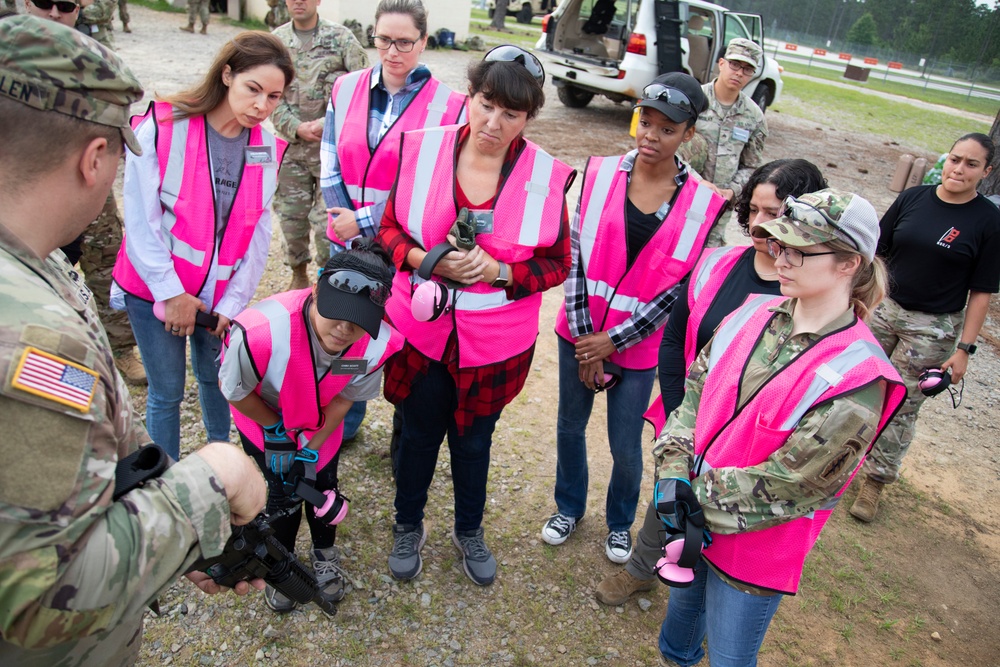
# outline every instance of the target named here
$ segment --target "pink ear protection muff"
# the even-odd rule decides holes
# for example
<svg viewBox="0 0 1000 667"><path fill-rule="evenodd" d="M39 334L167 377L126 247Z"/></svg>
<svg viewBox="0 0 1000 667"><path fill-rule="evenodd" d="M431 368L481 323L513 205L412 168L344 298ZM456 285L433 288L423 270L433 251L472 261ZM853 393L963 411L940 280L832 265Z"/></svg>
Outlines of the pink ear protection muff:
<svg viewBox="0 0 1000 667"><path fill-rule="evenodd" d="M595 374L595 383L596 387L595 392L599 392L610 389L616 385L621 378L622 374L622 370L620 366L610 361L603 361L603 367L604 373L602 382L600 377Z"/></svg>
<svg viewBox="0 0 1000 667"><path fill-rule="evenodd" d="M450 309L450 290L442 283L432 279L432 271L437 264L445 255L458 249L448 243L442 243L433 247L427 254L418 269L418 275L426 281L417 286L413 292L411 300L411 312L415 319L422 322L435 321Z"/></svg>
<svg viewBox="0 0 1000 667"><path fill-rule="evenodd" d="M927 368L918 377L917 385L920 390L925 396L932 397L949 390L952 399L953 407L957 409L961 403L964 386L964 378L958 383L958 387L956 390L950 370L943 370L939 368Z"/></svg>

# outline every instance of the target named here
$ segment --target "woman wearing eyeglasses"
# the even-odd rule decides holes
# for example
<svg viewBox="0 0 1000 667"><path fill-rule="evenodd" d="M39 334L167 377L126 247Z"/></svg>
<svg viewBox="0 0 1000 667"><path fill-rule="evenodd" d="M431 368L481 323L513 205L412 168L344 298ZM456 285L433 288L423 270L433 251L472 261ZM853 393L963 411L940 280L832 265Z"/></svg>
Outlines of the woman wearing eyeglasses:
<svg viewBox="0 0 1000 667"><path fill-rule="evenodd" d="M752 246L709 248L702 254L689 277L685 278L665 326L658 354L657 372L659 377L660 393L644 416L654 427L655 437L659 437L667 416L681 404L686 373L697 354L709 340L724 317L739 307L753 294L781 294L774 259L769 254L765 240L751 236ZM820 190L827 185L819 170L810 162L799 159L785 159L770 162L755 170L736 203L735 209L738 223L748 237L759 224L779 218L786 198ZM626 567L602 581L597 587L596 596L601 603L613 606L623 605L635 592L652 590L655 582L655 564L663 554L663 530L654 503L650 502L637 537L635 550Z"/></svg>
<svg viewBox="0 0 1000 667"><path fill-rule="evenodd" d="M887 279L883 264L874 254L880 228L873 206L855 194L825 190L786 201L783 216L756 226L752 236L766 239L783 297L755 296L725 319L689 369L683 402L672 414L653 451L658 467L654 502L671 546L656 568L673 586L658 643L663 664L695 665L703 658L705 637L712 667L753 666L766 630L783 596L796 593L804 562L830 514L873 443L900 406L906 393L902 381L864 322L884 295Z"/></svg>
<svg viewBox="0 0 1000 667"><path fill-rule="evenodd" d="M605 554L614 563L626 563L633 552L631 531L642 479L642 414L655 380L656 357L664 325L677 296L679 283L691 269L700 254L709 231L726 201L704 182L688 177L687 167L676 157L676 150L693 136L698 115L707 108L707 100L697 80L683 72L658 76L644 91L640 101L635 150L623 156L589 158L584 176L582 192L573 226L573 263L555 329L559 339L559 396L555 498L557 510L541 527L542 540L558 546L568 539L585 513L589 478L586 431L596 391L608 390L607 432L613 461L607 493Z"/></svg>
<svg viewBox="0 0 1000 667"><path fill-rule="evenodd" d="M388 364L385 398L397 405L403 419L397 459L394 542L388 568L397 580L416 578L422 567L420 550L426 539L423 512L442 440L448 437L455 502L453 541L462 553L466 575L479 586L493 583L497 563L485 542L482 525L493 431L503 409L523 388L533 355L543 291L563 283L571 267L570 238L565 196L576 172L521 136L526 126L544 105L542 64L531 54L515 46L500 46L469 67L469 121L466 125L409 132L403 136L399 169L378 236L398 270L386 314L407 339L403 351ZM421 294L431 287L438 313L421 313ZM456 250L460 238L466 250Z"/></svg>
<svg viewBox="0 0 1000 667"><path fill-rule="evenodd" d="M208 441L228 441L230 429L228 405L218 389L218 357L229 320L244 309L254 294L265 267L271 235L270 205L285 144L262 127L295 74L290 54L280 40L265 32L242 32L223 46L201 84L150 105L145 114L133 119L143 156L127 155L123 188L125 237L114 267L111 306L126 310L141 353L149 384L146 423L151 438L176 460L180 453L180 406L185 390L187 341L191 342L191 357ZM195 323L201 312L219 316L214 330ZM164 302L162 316L155 315L154 302Z"/></svg>
<svg viewBox="0 0 1000 667"><path fill-rule="evenodd" d="M277 539L292 553L301 519L301 503L294 490L303 478L319 493L337 490L337 473L344 418L354 401L376 398L381 388L382 366L402 346L402 336L382 320L392 281L389 257L373 240L365 240L331 258L323 268L316 286L269 296L235 317L220 371L220 386L229 403L245 451L257 461L269 485L267 514L291 508L294 514L273 521ZM343 573L335 544L337 512L310 506L306 513L312 540L311 560L325 599L337 603L344 595ZM296 603L269 585L265 590L265 603L277 613L292 611Z"/></svg>
<svg viewBox="0 0 1000 667"><path fill-rule="evenodd" d="M965 375L988 310L990 297L1000 289L1000 210L976 190L978 185L993 170L994 144L988 135L974 133L958 138L944 160L941 183L911 188L901 193L882 218L878 253L885 258L892 276L890 295L875 312L871 327L905 380L909 391L906 403L865 464L863 484L850 511L855 518L868 523L875 518L884 485L894 483L915 432L918 412L926 397L917 386L918 377L924 369L939 368L950 371L952 382L960 382Z"/></svg>
<svg viewBox="0 0 1000 667"><path fill-rule="evenodd" d="M374 67L353 72L337 79L327 108L321 143L321 187L328 210L329 222L327 234L331 242L331 252L336 252L358 236L372 238L376 235L398 166L400 138L405 131L464 122L467 97L450 89L431 75L430 70L418 61L427 44L427 12L420 0L380 0L375 12L375 25L372 37L380 62ZM345 439L354 438L365 416L366 403L358 401L345 423Z"/></svg>

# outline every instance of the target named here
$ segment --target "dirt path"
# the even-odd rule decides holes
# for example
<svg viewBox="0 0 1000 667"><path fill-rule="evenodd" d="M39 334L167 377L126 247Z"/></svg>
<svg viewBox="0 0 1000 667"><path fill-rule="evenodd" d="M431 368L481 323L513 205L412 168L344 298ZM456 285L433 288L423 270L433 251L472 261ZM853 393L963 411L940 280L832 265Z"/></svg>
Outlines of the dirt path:
<svg viewBox="0 0 1000 667"><path fill-rule="evenodd" d="M667 595L664 587L616 609L599 606L592 597L597 583L615 568L603 557L603 509L610 458L602 424L605 409L599 400L590 429L591 490L588 517L570 543L558 549L541 544L536 534L551 510L555 463L556 350L551 328L562 292L545 295L542 332L528 386L500 421L496 434L486 520L487 537L500 563L498 581L486 590L467 582L449 540L452 491L444 452L428 508L430 538L424 550L425 571L417 581L403 586L390 580L386 568L393 495L386 453L391 412L383 401L372 403L362 439L346 450L341 475L353 501L339 538L354 583L335 620L308 608L279 619L259 599L205 598L185 584L175 585L161 600L164 616L148 620L142 665L651 665L656 664L655 640ZM962 406L954 411L944 396L932 399L920 422L918 436L904 468L905 482L890 489L884 509L874 524L863 527L838 511L809 561L800 595L783 602L760 655L762 665L996 665L1000 642L992 626L1000 614L998 567L1000 517L989 509L1000 505L1000 442L996 382L1000 369L995 349L985 344L973 361ZM816 163L834 186L862 193L884 212L895 196L885 188L900 153L909 149L772 112L766 157L804 157ZM151 91L172 93L200 78L219 46L239 30L215 21L207 37L179 32L185 15L158 13L134 5L131 36L116 32L120 52ZM628 108L598 100L584 110L566 109L548 84L546 107L526 134L561 159L582 170L589 155L618 154L630 148ZM476 54L428 51L425 60L437 76L454 87L464 87L464 68ZM277 232L258 298L285 288L290 274L282 264ZM201 431L193 388L184 406L184 448L196 447Z"/></svg>

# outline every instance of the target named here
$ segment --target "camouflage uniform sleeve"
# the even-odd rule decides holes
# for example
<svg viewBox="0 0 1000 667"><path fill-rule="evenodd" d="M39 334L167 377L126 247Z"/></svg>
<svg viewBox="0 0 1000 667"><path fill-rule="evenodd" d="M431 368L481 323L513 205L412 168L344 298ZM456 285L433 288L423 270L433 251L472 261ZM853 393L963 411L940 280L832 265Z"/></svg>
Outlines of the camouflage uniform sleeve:
<svg viewBox="0 0 1000 667"><path fill-rule="evenodd" d="M739 197L753 172L758 167L764 163L763 156L764 146L768 131L766 120L762 116L760 125L752 134L740 156L739 166L729 186L734 192L734 200Z"/></svg>
<svg viewBox="0 0 1000 667"><path fill-rule="evenodd" d="M303 82L299 79L302 74L296 66L296 78L285 93L270 117L273 125L278 134L291 143L295 143L300 141L297 135L297 130L302 121L299 116L297 105L293 104L291 99L292 87L298 88ZM298 50L292 42L296 39L290 23L276 28L273 32L274 36L280 39L291 52L294 59L299 60Z"/></svg>
<svg viewBox="0 0 1000 667"><path fill-rule="evenodd" d="M0 581L14 584L0 586L0 596L3 600L0 629L5 640L29 648L42 648L116 627L123 619L137 617L161 590L190 568L196 560L220 554L230 533L228 500L212 469L196 454L172 466L161 478L131 492L106 508L101 518L90 525L87 535L68 558L48 545L27 548L0 561ZM0 541L7 541L11 523L0 529Z"/></svg>
<svg viewBox="0 0 1000 667"><path fill-rule="evenodd" d="M678 478L687 479L693 466L695 422L701 399L711 345L711 340L698 356L692 365L685 382L685 392L681 405L671 413L660 437L655 443L653 454L656 466L656 479Z"/></svg>
<svg viewBox="0 0 1000 667"><path fill-rule="evenodd" d="M692 481L692 486L702 505L710 532L725 534L761 529L789 521L819 509L829 508L868 450L876 433L885 397L885 383L879 382L828 403L806 414L783 446L759 465L741 468L724 467L711 470Z"/></svg>
<svg viewBox="0 0 1000 667"><path fill-rule="evenodd" d="M80 9L80 15L85 23L93 25L96 24L106 24L112 21L114 11L117 5L114 0L95 0L93 3Z"/></svg>

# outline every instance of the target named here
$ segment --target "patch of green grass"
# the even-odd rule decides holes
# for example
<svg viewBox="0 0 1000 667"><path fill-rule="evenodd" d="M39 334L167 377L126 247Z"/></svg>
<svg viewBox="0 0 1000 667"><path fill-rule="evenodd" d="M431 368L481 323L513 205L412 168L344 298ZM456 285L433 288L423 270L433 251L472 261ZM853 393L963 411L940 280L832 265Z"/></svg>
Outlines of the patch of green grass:
<svg viewBox="0 0 1000 667"><path fill-rule="evenodd" d="M799 63L781 62L784 69L792 73L803 74L816 78L835 81L861 88L889 93L927 102L952 107L957 109L991 116L997 113L998 101L973 97L967 99L967 95L931 89L923 89L923 80L918 80L911 84L882 80L880 72L873 72L868 82L859 82L845 79L839 71L815 67L807 68L807 66Z"/></svg>
<svg viewBox="0 0 1000 667"><path fill-rule="evenodd" d="M877 629L880 631L888 631L892 629L898 623L898 619L884 619L878 624Z"/></svg>
<svg viewBox="0 0 1000 667"><path fill-rule="evenodd" d="M142 6L153 10L171 13L186 13L187 11L186 7L176 7L163 0L131 0L134 4Z"/></svg>
<svg viewBox="0 0 1000 667"><path fill-rule="evenodd" d="M991 125L950 114L918 108L907 103L888 100L859 91L847 90L817 81L790 78L786 81L782 98L775 106L775 110L816 122L820 126L852 134L863 132L878 135L905 145L915 146L934 153L940 153L955 138L969 132L988 132Z"/></svg>
<svg viewBox="0 0 1000 667"><path fill-rule="evenodd" d="M487 49L499 44L513 44L521 47L527 49L533 48L538 39L539 35L538 31L532 31L521 28L515 28L508 25L506 27L513 32L509 33L503 33L492 30L486 30L486 24L469 23L469 35L477 35L483 38L487 45Z"/></svg>
<svg viewBox="0 0 1000 667"><path fill-rule="evenodd" d="M847 623L838 631L841 637L849 644L854 636L854 627L852 623Z"/></svg>

